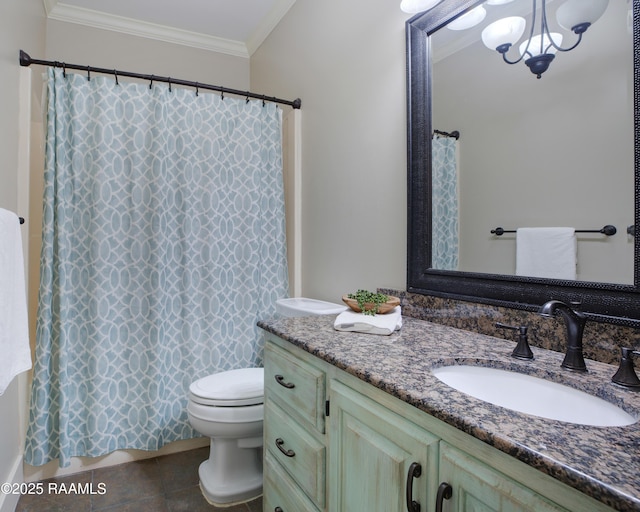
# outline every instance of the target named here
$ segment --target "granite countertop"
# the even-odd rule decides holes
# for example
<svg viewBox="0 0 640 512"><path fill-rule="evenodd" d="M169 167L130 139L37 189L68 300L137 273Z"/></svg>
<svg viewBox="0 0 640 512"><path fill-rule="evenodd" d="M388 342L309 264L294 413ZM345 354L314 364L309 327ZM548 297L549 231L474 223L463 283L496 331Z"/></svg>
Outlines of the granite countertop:
<svg viewBox="0 0 640 512"><path fill-rule="evenodd" d="M579 425L541 418L501 408L457 391L438 380L431 372L432 368L454 364L468 364L511 369L563 383L601 397L620 406L634 416L640 418L640 394L611 384L611 378L618 366L587 360L588 374L566 371L560 367L564 354L532 347L535 359L531 361L521 361L510 356L515 342L411 318L404 317L402 329L389 336L381 336L338 331L333 328L335 315L321 316L293 318L275 318L259 322L257 326L286 340L308 352L455 427L534 467L616 509L624 511L640 511L640 422L624 427L599 427Z"/></svg>

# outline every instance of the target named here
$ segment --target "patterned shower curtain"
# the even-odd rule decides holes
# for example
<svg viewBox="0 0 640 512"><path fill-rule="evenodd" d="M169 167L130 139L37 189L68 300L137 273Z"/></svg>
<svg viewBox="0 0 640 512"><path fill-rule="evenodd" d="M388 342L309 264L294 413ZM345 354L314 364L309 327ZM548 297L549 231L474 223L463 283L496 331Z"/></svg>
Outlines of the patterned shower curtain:
<svg viewBox="0 0 640 512"><path fill-rule="evenodd" d="M459 241L458 236L459 217L458 196L457 139L449 137L437 137L432 138L432 268L443 270L458 270Z"/></svg>
<svg viewBox="0 0 640 512"><path fill-rule="evenodd" d="M75 456L100 456L119 449L155 450L169 442L198 435L189 426L186 410L188 386L196 378L224 370L262 365L262 349L257 320L275 312L275 299L286 296L288 290L285 243L281 147L281 111L276 105L206 94L159 84L118 83L112 78L63 73L60 69L49 69L44 212L36 357L25 457L29 464L40 465L57 458L63 467Z"/></svg>

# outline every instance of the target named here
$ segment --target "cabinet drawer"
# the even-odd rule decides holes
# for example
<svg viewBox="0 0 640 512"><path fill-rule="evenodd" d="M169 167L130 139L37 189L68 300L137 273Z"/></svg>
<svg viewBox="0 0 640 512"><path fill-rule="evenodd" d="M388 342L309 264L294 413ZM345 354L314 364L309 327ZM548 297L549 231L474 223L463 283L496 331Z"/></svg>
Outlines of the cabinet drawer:
<svg viewBox="0 0 640 512"><path fill-rule="evenodd" d="M267 396L276 400L291 413L296 420L317 430L321 433L325 432L324 408L325 398L325 373L288 354L283 350L267 342L265 349L265 392Z"/></svg>
<svg viewBox="0 0 640 512"><path fill-rule="evenodd" d="M320 508L324 508L325 496L325 469L326 451L325 446L297 424L291 420L288 414L271 400L267 400L265 410L264 433L264 443L270 457L274 457L300 487Z"/></svg>
<svg viewBox="0 0 640 512"><path fill-rule="evenodd" d="M318 512L318 510L297 486L289 476L273 458L268 450L265 455L264 468L264 495L263 499L265 512L274 512L279 509L283 512Z"/></svg>

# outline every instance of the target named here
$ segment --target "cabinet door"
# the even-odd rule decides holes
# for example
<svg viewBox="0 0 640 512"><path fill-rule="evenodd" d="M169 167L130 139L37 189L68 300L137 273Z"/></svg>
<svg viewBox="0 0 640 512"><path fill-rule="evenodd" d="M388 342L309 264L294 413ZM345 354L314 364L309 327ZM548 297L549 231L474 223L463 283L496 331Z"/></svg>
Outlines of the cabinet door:
<svg viewBox="0 0 640 512"><path fill-rule="evenodd" d="M492 511L507 512L557 512L566 510L518 483L476 459L442 441L440 451L440 480L449 484L452 489L451 497L443 501L442 512L488 512Z"/></svg>
<svg viewBox="0 0 640 512"><path fill-rule="evenodd" d="M330 384L329 448L330 464L329 468L330 512L407 512L408 487L412 495L412 500L420 504L422 511L428 510L427 503L435 501L438 438L387 409L375 401L333 379ZM408 476L413 463L420 465L420 476Z"/></svg>

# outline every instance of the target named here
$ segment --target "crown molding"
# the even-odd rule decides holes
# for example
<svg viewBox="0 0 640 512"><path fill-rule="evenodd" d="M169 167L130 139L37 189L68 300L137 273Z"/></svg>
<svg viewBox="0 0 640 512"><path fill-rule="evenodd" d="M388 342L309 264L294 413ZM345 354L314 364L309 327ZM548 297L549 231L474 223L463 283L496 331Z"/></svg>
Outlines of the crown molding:
<svg viewBox="0 0 640 512"><path fill-rule="evenodd" d="M225 39L134 19L119 16L61 3L56 0L43 0L46 13L49 19L77 24L136 36L218 52L238 57L248 58L250 54L247 46L244 42ZM278 4L283 3L292 3L292 0L279 0ZM264 36L265 38L277 23L277 21ZM272 23L273 18L269 17Z"/></svg>

